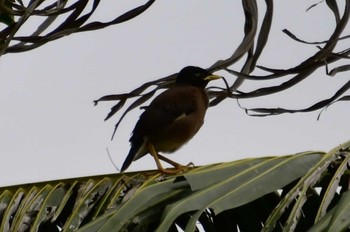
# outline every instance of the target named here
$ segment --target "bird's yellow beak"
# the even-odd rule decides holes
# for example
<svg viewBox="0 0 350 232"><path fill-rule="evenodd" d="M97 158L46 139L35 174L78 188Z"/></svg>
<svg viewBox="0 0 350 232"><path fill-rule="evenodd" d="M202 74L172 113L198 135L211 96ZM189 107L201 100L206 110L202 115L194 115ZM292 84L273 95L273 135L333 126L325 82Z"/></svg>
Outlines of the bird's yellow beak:
<svg viewBox="0 0 350 232"><path fill-rule="evenodd" d="M216 75L210 75L206 77L205 76L204 80L209 81L218 79L222 78L222 76Z"/></svg>

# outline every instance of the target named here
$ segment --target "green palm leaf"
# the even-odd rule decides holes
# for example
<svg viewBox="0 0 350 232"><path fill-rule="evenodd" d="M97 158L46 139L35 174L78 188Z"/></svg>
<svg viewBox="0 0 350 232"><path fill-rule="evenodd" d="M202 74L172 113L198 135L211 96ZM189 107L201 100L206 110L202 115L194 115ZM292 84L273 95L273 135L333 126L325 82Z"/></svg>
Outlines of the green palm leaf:
<svg viewBox="0 0 350 232"><path fill-rule="evenodd" d="M310 151L291 155L270 157L252 158L225 163L213 164L195 168L189 172L174 176L161 175L155 171L107 175L29 184L0 188L0 209L1 231L73 231L88 232L97 231L101 232L120 231L178 231L178 227L186 231L197 231L199 223L204 231L220 231L225 230L234 231L238 228L242 231L341 231L349 227L348 218L350 204L347 184L349 179L348 164L350 157L350 141L326 153Z"/></svg>

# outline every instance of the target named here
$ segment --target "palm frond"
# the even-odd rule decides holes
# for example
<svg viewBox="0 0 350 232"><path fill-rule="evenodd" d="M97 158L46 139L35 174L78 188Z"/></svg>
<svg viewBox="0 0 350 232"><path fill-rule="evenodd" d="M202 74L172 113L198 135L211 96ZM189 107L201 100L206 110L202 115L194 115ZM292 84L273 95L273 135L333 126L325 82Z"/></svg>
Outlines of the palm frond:
<svg viewBox="0 0 350 232"><path fill-rule="evenodd" d="M162 175L152 170L135 173L116 174L28 184L0 188L0 209L1 231L49 231L78 231L82 232L99 231L177 231L178 227L186 231L197 231L199 225L207 231L220 231L220 227L230 231L262 231L320 231L330 227L334 231L342 231L350 226L350 222L343 219L348 217L349 179L350 141L339 146L327 153L312 151L289 155L245 159L226 163L221 163L198 167L185 173L174 176Z"/></svg>

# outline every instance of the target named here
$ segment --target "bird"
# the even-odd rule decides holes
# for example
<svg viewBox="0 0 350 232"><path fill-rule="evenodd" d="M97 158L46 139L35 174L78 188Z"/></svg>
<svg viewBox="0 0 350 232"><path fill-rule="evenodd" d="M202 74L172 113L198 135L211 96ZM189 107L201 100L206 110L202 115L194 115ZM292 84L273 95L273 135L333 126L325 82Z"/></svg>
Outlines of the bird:
<svg viewBox="0 0 350 232"><path fill-rule="evenodd" d="M190 140L196 134L203 124L209 101L205 88L210 81L223 77L213 74L205 69L194 66L186 66L176 75L175 84L157 96L148 106L142 107L144 111L140 116L133 130L129 140L131 147L129 152L121 168L122 173L135 161L148 154L152 155L156 163L159 172L166 174L174 174L190 168L194 164L182 165L165 157L157 152L167 153L171 153L176 151ZM161 160L174 166L174 169L164 169L160 161Z"/></svg>

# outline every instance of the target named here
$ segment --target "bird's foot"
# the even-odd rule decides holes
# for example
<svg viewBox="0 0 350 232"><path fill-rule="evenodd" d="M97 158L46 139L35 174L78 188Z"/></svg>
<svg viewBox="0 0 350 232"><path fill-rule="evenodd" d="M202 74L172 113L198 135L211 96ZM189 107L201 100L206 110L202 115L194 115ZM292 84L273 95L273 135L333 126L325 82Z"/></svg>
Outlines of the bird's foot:
<svg viewBox="0 0 350 232"><path fill-rule="evenodd" d="M189 162L186 166L189 168L194 168L195 166L193 162Z"/></svg>
<svg viewBox="0 0 350 232"><path fill-rule="evenodd" d="M195 168L195 166L193 162L189 162L187 165L183 166L180 167L181 172L187 172Z"/></svg>
<svg viewBox="0 0 350 232"><path fill-rule="evenodd" d="M187 172L195 167L193 163L191 162L186 165L176 164L173 169L159 169L159 173L160 172L164 174L168 174L172 175L176 174L183 173Z"/></svg>

